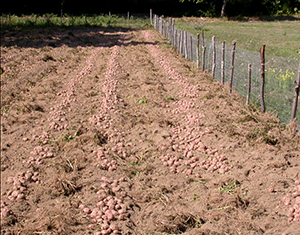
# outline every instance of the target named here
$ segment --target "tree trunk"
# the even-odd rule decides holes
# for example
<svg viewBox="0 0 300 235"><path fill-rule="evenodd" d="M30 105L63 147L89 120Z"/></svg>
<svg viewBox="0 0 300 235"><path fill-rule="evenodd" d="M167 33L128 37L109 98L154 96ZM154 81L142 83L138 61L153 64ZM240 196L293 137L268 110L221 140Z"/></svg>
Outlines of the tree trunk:
<svg viewBox="0 0 300 235"><path fill-rule="evenodd" d="M226 3L227 5L228 0L223 0L223 3L221 11L221 18L224 17L225 13Z"/></svg>

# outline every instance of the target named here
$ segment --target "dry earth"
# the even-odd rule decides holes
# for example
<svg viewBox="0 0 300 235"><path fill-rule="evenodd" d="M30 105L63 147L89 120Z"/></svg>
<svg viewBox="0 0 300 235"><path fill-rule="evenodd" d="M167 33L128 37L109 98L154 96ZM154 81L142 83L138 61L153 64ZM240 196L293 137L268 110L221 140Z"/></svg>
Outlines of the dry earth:
<svg viewBox="0 0 300 235"><path fill-rule="evenodd" d="M177 55L167 42L154 30L139 30L82 28L45 28L25 31L3 31L1 45L1 234L205 234L299 234L300 228L300 151L300 136L292 127L284 128L275 117L259 112L256 108L243 106L244 101L235 94L229 95L225 88L197 69L194 64Z"/></svg>

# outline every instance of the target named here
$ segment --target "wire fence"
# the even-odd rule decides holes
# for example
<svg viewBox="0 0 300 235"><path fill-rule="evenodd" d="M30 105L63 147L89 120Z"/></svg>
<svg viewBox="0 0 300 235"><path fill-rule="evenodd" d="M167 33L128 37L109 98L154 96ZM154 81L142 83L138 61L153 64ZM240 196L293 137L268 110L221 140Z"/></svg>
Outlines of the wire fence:
<svg viewBox="0 0 300 235"><path fill-rule="evenodd" d="M223 83L229 83L231 78L231 74L233 74L232 87L239 92L240 95L246 98L250 95L248 104L260 105L261 99L261 72L261 57L260 53L243 49L236 47L234 54L234 67L232 64L232 58L233 44L221 43L215 43L214 37L211 39L205 37L203 30L201 35L193 35L181 29L176 28L174 22L171 18L167 20L154 14L150 11L150 17L151 23L154 27L159 32L170 41L179 54L184 56L189 60L194 61L198 67L212 73L213 78ZM291 58L277 57L269 57L267 56L265 60L265 85L264 94L266 111L272 112L273 114L278 116L281 122L286 124L290 122L292 117L293 105L295 98L295 84L300 72L298 72L299 64L299 60ZM251 83L250 87L251 93L249 93L249 72L251 75ZM296 117L300 118L300 107L296 112ZM300 102L296 101L299 107Z"/></svg>

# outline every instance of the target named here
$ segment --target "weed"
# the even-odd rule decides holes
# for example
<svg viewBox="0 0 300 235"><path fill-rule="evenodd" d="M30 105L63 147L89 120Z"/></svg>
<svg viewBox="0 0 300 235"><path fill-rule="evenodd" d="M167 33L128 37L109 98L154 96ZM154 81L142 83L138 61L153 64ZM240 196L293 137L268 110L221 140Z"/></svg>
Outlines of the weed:
<svg viewBox="0 0 300 235"><path fill-rule="evenodd" d="M174 100L174 97L170 95L166 97L166 100Z"/></svg>
<svg viewBox="0 0 300 235"><path fill-rule="evenodd" d="M141 165L140 162L132 162L128 165L133 166L140 166Z"/></svg>
<svg viewBox="0 0 300 235"><path fill-rule="evenodd" d="M73 134L75 135L67 134L63 137L63 141L65 142L68 142L74 139L75 139L75 138L77 135L77 133Z"/></svg>
<svg viewBox="0 0 300 235"><path fill-rule="evenodd" d="M251 115L248 114L238 120L238 122L250 122L251 121L258 122L256 118Z"/></svg>
<svg viewBox="0 0 300 235"><path fill-rule="evenodd" d="M234 180L230 183L226 183L222 185L222 186L218 188L221 192L225 192L229 194L237 193L237 187L238 189L240 184L236 179Z"/></svg>
<svg viewBox="0 0 300 235"><path fill-rule="evenodd" d="M270 81L271 82L277 82L278 84L278 86L272 86L278 89L278 92L287 90L287 88L289 89L293 88L293 81L295 78L295 74L292 70L291 72L288 68L285 72L281 69L280 68L277 72L276 69L270 68L269 69L268 74L271 76L267 77ZM277 91L272 91L273 93Z"/></svg>
<svg viewBox="0 0 300 235"><path fill-rule="evenodd" d="M192 198L193 201L195 201L199 199L201 197L199 195L195 194L194 194Z"/></svg>
<svg viewBox="0 0 300 235"><path fill-rule="evenodd" d="M4 107L3 109L2 107L2 112L6 114L10 113L9 112L9 110Z"/></svg>
<svg viewBox="0 0 300 235"><path fill-rule="evenodd" d="M138 103L141 104L147 104L147 100L144 96L143 98L137 100Z"/></svg>
<svg viewBox="0 0 300 235"><path fill-rule="evenodd" d="M249 140L253 139L255 140L260 138L264 143L272 145L276 145L278 143L278 139L275 138L268 135L268 133L271 129L272 127L269 125L267 125L262 128L257 128L251 133L247 135L247 139Z"/></svg>

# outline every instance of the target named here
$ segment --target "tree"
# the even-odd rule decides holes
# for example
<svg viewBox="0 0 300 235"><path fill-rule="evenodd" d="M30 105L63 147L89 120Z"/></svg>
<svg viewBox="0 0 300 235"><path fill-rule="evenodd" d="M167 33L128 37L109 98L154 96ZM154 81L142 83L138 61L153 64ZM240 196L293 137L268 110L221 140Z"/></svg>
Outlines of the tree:
<svg viewBox="0 0 300 235"><path fill-rule="evenodd" d="M213 5L214 9L221 9L220 16L224 17L226 13L226 7L230 7L231 12L235 12L238 14L242 14L246 11L246 14L266 14L270 15L277 14L290 14L297 13L300 8L300 0L283 0L285 1L279 0L178 0L181 2L192 2L196 4L208 4Z"/></svg>
<svg viewBox="0 0 300 235"><path fill-rule="evenodd" d="M229 1L227 0L223 0L223 3L221 11L221 17L223 18L225 14L225 10L227 2Z"/></svg>
<svg viewBox="0 0 300 235"><path fill-rule="evenodd" d="M223 0L223 2L221 12L221 17L224 17L225 13L225 9L228 2L231 1L238 1L236 0ZM199 3L210 2L209 0L187 0L187 1L196 3L197 4ZM185 2L185 0L180 0L180 2Z"/></svg>

